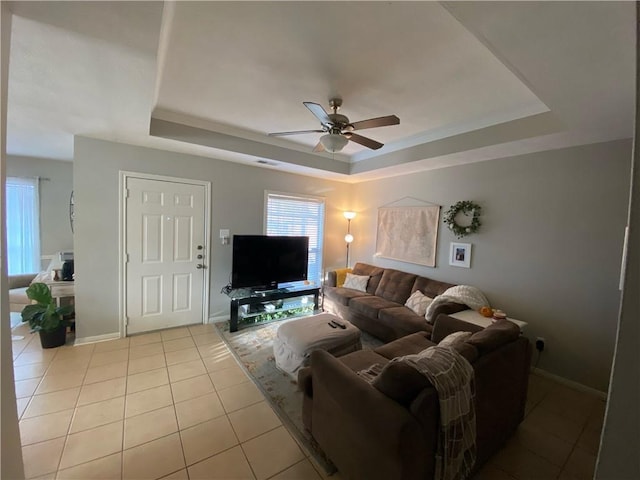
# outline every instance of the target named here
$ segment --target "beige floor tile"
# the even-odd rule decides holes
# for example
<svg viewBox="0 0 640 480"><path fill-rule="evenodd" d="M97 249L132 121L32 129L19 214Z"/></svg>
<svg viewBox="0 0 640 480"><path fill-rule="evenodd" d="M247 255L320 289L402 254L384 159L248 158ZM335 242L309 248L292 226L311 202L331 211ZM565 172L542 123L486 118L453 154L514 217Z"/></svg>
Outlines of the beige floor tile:
<svg viewBox="0 0 640 480"><path fill-rule="evenodd" d="M128 349L130 345L130 338L126 337L115 340L111 340L98 343L95 345L94 354L106 352L110 352L115 351L122 349Z"/></svg>
<svg viewBox="0 0 640 480"><path fill-rule="evenodd" d="M60 469L68 468L103 457L122 451L123 421L119 421L110 424L101 426L96 428L69 435L66 442L60 463Z"/></svg>
<svg viewBox="0 0 640 480"><path fill-rule="evenodd" d="M126 376L105 381L82 386L78 400L78 406L86 405L92 403L98 402L125 395L126 387Z"/></svg>
<svg viewBox="0 0 640 480"><path fill-rule="evenodd" d="M523 426L541 430L554 435L568 442L572 443L576 442L583 428L583 423L579 423L561 414L549 411L539 406L532 411L522 423Z"/></svg>
<svg viewBox="0 0 640 480"><path fill-rule="evenodd" d="M529 480L556 479L560 472L560 467L555 465L514 442L511 442L494 456L491 461L495 466L520 480Z"/></svg>
<svg viewBox="0 0 640 480"><path fill-rule="evenodd" d="M497 467L489 462L489 464L485 465L477 474L472 477L472 480L515 480L515 478Z"/></svg>
<svg viewBox="0 0 640 480"><path fill-rule="evenodd" d="M101 382L112 379L125 376L127 375L127 361L126 361L95 367L90 367L87 371L84 383L88 384Z"/></svg>
<svg viewBox="0 0 640 480"><path fill-rule="evenodd" d="M48 368L49 364L37 363L30 364L21 366L14 366L14 380L17 381L43 377Z"/></svg>
<svg viewBox="0 0 640 480"><path fill-rule="evenodd" d="M56 480L112 480L121 478L122 458L122 453L120 452L114 454L73 467L59 471Z"/></svg>
<svg viewBox="0 0 640 480"><path fill-rule="evenodd" d="M139 335L135 335L130 337L130 347L133 347L157 343L162 341L160 332L155 332L153 333Z"/></svg>
<svg viewBox="0 0 640 480"><path fill-rule="evenodd" d="M14 366L23 366L25 365L39 363L47 365L51 362L56 355L58 349L53 349L43 350L38 346L39 350L24 350L14 361Z"/></svg>
<svg viewBox="0 0 640 480"><path fill-rule="evenodd" d="M68 432L69 427L74 410L68 409L60 412L24 419L20 421L19 425L21 441L21 445L28 445L66 436Z"/></svg>
<svg viewBox="0 0 640 480"><path fill-rule="evenodd" d="M77 408L71 424L70 433L74 433L95 428L99 426L108 424L124 419L124 409L125 397L122 396L111 399L89 404Z"/></svg>
<svg viewBox="0 0 640 480"><path fill-rule="evenodd" d="M201 325L196 325L188 327L189 330L192 336L197 336L211 333L215 333L215 326L212 324L199 324Z"/></svg>
<svg viewBox="0 0 640 480"><path fill-rule="evenodd" d="M163 477L161 477L161 480L189 480L187 469L185 469L187 468L183 469Z"/></svg>
<svg viewBox="0 0 640 480"><path fill-rule="evenodd" d="M119 349L119 350L103 352L94 353L91 358L90 365L89 363L90 368L105 365L121 362L128 361L129 351L128 349Z"/></svg>
<svg viewBox="0 0 640 480"><path fill-rule="evenodd" d="M130 375L145 372L150 370L154 370L159 368L166 367L165 357L164 353L159 353L154 355L146 356L129 360L128 374Z"/></svg>
<svg viewBox="0 0 640 480"><path fill-rule="evenodd" d="M198 335L193 337L194 342L197 346L201 346L214 345L219 344L223 342L221 338L217 334L213 333L206 334Z"/></svg>
<svg viewBox="0 0 640 480"><path fill-rule="evenodd" d="M524 447L555 465L562 467L569 457L575 443L563 440L540 429L532 425L521 425L509 442L517 442Z"/></svg>
<svg viewBox="0 0 640 480"><path fill-rule="evenodd" d="M28 397L32 396L35 392L41 380L40 378L33 378L26 380L20 380L15 382L15 390L16 398L21 398Z"/></svg>
<svg viewBox="0 0 640 480"><path fill-rule="evenodd" d="M55 359L72 358L80 358L85 356L89 356L92 354L96 344L91 344L81 345L75 346L67 343L67 345L57 348L58 352Z"/></svg>
<svg viewBox="0 0 640 480"><path fill-rule="evenodd" d="M126 419L124 429L124 449L128 449L170 434L178 431L175 408L171 405L166 407Z"/></svg>
<svg viewBox="0 0 640 480"><path fill-rule="evenodd" d="M129 394L155 387L168 384L169 380L167 370L165 367L158 369L127 376L127 393Z"/></svg>
<svg viewBox="0 0 640 480"><path fill-rule="evenodd" d="M131 360L148 356L160 354L164 354L163 343L152 343L139 346L131 346L129 350L129 359Z"/></svg>
<svg viewBox="0 0 640 480"><path fill-rule="evenodd" d="M68 373L56 375L46 375L42 380L38 386L35 393L38 394L48 393L52 392L81 386L85 376L84 371L79 373Z"/></svg>
<svg viewBox="0 0 640 480"><path fill-rule="evenodd" d="M540 407L563 416L572 421L583 424L588 418L595 407L598 400L595 396L582 392L577 391L564 386L557 386L549 392L539 404Z"/></svg>
<svg viewBox="0 0 640 480"><path fill-rule="evenodd" d="M22 398L16 398L17 414L19 419L21 418L28 404L31 399L31 397L26 397Z"/></svg>
<svg viewBox="0 0 640 480"><path fill-rule="evenodd" d="M57 412L71 408L74 408L80 391L79 387L76 388L34 396L23 414L23 418L27 418Z"/></svg>
<svg viewBox="0 0 640 480"><path fill-rule="evenodd" d="M578 440L577 446L584 451L593 455L597 455L599 450L601 433L597 430L585 428Z"/></svg>
<svg viewBox="0 0 640 480"><path fill-rule="evenodd" d="M171 405L173 402L170 386L166 385L157 387L132 394L126 395L125 418L127 418L153 410Z"/></svg>
<svg viewBox="0 0 640 480"><path fill-rule="evenodd" d="M200 359L200 355L196 347L190 347L190 348L174 351L169 352L165 353L165 356L167 365L173 365L186 362Z"/></svg>
<svg viewBox="0 0 640 480"><path fill-rule="evenodd" d="M164 330L160 332L162 341L165 342L172 340L191 336L191 334L188 327L182 327L178 328L175 328Z"/></svg>
<svg viewBox="0 0 640 480"><path fill-rule="evenodd" d="M188 467L189 476L190 480L254 480L255 478L242 450L239 446L237 446Z"/></svg>
<svg viewBox="0 0 640 480"><path fill-rule="evenodd" d="M213 385L208 375L200 375L188 379L179 381L171 384L174 402L177 403L200 396L215 392Z"/></svg>
<svg viewBox="0 0 640 480"><path fill-rule="evenodd" d="M71 373L86 373L92 356L81 356L77 358L63 358L59 359L56 357L50 364L45 376L56 375Z"/></svg>
<svg viewBox="0 0 640 480"><path fill-rule="evenodd" d="M579 448L575 448L571 454L563 470L578 478L593 478L597 456Z"/></svg>
<svg viewBox="0 0 640 480"><path fill-rule="evenodd" d="M274 475L287 469L305 458L302 452L295 441L283 426L255 438L242 444L243 450L258 480L266 479Z"/></svg>
<svg viewBox="0 0 640 480"><path fill-rule="evenodd" d="M238 444L238 440L226 416L222 416L180 431L185 459L187 466L191 465L198 462Z"/></svg>
<svg viewBox="0 0 640 480"><path fill-rule="evenodd" d="M310 460L305 459L273 477L272 480L322 480L322 478L309 461Z"/></svg>
<svg viewBox="0 0 640 480"><path fill-rule="evenodd" d="M202 358L211 357L217 357L221 355L225 355L229 354L229 350L227 346L222 342L218 342L213 344L199 345L197 347L200 354Z"/></svg>
<svg viewBox="0 0 640 480"><path fill-rule="evenodd" d="M224 415L224 410L221 403L217 395L214 391L213 393L175 404L175 409L178 421L179 428L182 430L215 418Z"/></svg>
<svg viewBox="0 0 640 480"><path fill-rule="evenodd" d="M227 352L226 354L222 354L212 357L205 357L202 359L208 372L210 373L229 368L236 367L239 365L231 353Z"/></svg>
<svg viewBox="0 0 640 480"><path fill-rule="evenodd" d="M282 424L270 405L265 401L244 408L231 413L228 416L236 434L241 442L243 442L274 429Z"/></svg>
<svg viewBox="0 0 640 480"><path fill-rule="evenodd" d="M224 389L218 391L218 395L227 413L229 413L259 402L264 400L264 397L258 388L251 382L247 382Z"/></svg>
<svg viewBox="0 0 640 480"><path fill-rule="evenodd" d="M33 478L47 474L56 471L60 460L65 442L65 438L57 438L55 439L22 447L23 459L25 478Z"/></svg>
<svg viewBox="0 0 640 480"><path fill-rule="evenodd" d="M601 431L603 425L606 408L606 400L599 399L595 404L592 412L587 421L586 429L592 430Z"/></svg>
<svg viewBox="0 0 640 480"><path fill-rule="evenodd" d="M124 451L123 454L123 478L133 480L156 479L185 468L185 464L179 435L176 433Z"/></svg>
<svg viewBox="0 0 640 480"><path fill-rule="evenodd" d="M169 372L169 376L171 383L176 382L207 373L202 360L198 359L198 360L173 365L168 367Z"/></svg>
<svg viewBox="0 0 640 480"><path fill-rule="evenodd" d="M213 371L209 375L217 391L223 389L246 382L249 382L250 380L246 373L237 365L229 368Z"/></svg>
<svg viewBox="0 0 640 480"><path fill-rule="evenodd" d="M189 348L195 348L195 344L191 336L187 336L187 337L166 341L163 342L164 349L165 353L168 352L172 352Z"/></svg>

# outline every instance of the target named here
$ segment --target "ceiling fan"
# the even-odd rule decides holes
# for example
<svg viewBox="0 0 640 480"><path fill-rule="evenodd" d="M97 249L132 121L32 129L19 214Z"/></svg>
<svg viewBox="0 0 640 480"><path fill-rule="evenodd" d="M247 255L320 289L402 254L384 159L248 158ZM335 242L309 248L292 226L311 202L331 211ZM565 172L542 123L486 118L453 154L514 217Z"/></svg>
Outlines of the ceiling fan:
<svg viewBox="0 0 640 480"><path fill-rule="evenodd" d="M322 129L269 133L268 136L283 136L310 133L325 133L312 151L317 152L327 151L333 153L341 151L346 145L349 140L374 150L381 148L383 144L369 138L353 133L353 131L377 127L396 125L400 123L400 119L395 115L373 118L351 123L347 116L336 113L343 103L341 98L332 98L329 103L333 113L329 114L320 104L309 102L302 102L321 123Z"/></svg>

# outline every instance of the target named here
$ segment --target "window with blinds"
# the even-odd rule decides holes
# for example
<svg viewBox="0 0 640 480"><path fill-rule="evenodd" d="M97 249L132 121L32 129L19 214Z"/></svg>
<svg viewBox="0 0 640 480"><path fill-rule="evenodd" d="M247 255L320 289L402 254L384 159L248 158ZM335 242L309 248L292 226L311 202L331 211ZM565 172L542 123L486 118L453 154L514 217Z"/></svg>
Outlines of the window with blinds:
<svg viewBox="0 0 640 480"><path fill-rule="evenodd" d="M323 261L322 257L323 249L324 213L325 209L324 198L292 195L280 193L265 192L265 221L266 235L303 236L309 237L309 258L307 278L309 284L319 287L321 286ZM284 287L299 286L304 282L292 282L280 285Z"/></svg>
<svg viewBox="0 0 640 480"><path fill-rule="evenodd" d="M8 275L40 272L40 240L39 217L39 178L26 178L6 177L6 234Z"/></svg>

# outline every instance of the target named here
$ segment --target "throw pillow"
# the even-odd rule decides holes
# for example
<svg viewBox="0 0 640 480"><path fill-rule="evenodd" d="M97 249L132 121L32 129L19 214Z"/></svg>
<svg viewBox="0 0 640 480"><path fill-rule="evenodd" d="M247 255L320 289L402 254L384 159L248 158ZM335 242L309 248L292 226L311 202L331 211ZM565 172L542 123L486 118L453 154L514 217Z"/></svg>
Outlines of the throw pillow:
<svg viewBox="0 0 640 480"><path fill-rule="evenodd" d="M463 343L469 339L472 335L472 332L464 331L459 331L450 334L443 339L437 344L440 346L448 346L452 347L459 343Z"/></svg>
<svg viewBox="0 0 640 480"><path fill-rule="evenodd" d="M369 278L369 276L365 276L355 275L350 273L346 273L346 278L343 286L346 288L350 288L359 291L366 292L366 289Z"/></svg>
<svg viewBox="0 0 640 480"><path fill-rule="evenodd" d="M387 396L407 407L423 389L431 385L430 381L422 374L412 366L407 364L396 358L390 361L374 379L372 385Z"/></svg>
<svg viewBox="0 0 640 480"><path fill-rule="evenodd" d="M341 287L344 285L346 278L347 273L352 273L352 269L350 268L341 268L343 269L339 269L335 270L336 276L336 287Z"/></svg>
<svg viewBox="0 0 640 480"><path fill-rule="evenodd" d="M45 283L51 281L51 272L49 271L40 271L34 278L31 282L31 284L38 283Z"/></svg>
<svg viewBox="0 0 640 480"><path fill-rule="evenodd" d="M427 296L418 290L416 290L407 300L404 305L420 316L425 316L428 305L433 301L433 298Z"/></svg>

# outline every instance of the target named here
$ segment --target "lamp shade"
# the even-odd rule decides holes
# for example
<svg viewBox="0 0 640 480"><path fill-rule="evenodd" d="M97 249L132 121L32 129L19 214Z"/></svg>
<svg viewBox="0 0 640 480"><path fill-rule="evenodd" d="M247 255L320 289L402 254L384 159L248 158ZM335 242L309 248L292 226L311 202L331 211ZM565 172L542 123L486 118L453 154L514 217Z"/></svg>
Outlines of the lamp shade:
<svg viewBox="0 0 640 480"><path fill-rule="evenodd" d="M346 243L352 243L354 239L353 235L349 234L346 234L344 238Z"/></svg>
<svg viewBox="0 0 640 480"><path fill-rule="evenodd" d="M326 151L333 153L341 151L345 147L348 142L347 138L340 134L335 134L331 133L322 136L319 141L322 145Z"/></svg>
<svg viewBox="0 0 640 480"><path fill-rule="evenodd" d="M347 211L343 212L343 214L346 219L350 220L356 217L356 212L350 211Z"/></svg>

